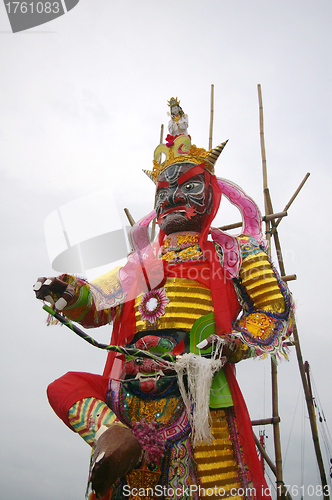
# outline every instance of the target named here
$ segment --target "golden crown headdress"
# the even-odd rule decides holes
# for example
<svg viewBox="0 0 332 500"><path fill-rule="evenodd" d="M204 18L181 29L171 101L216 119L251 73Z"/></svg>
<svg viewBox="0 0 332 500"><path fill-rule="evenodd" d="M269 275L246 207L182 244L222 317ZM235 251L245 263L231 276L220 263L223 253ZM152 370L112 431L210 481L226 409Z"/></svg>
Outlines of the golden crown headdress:
<svg viewBox="0 0 332 500"><path fill-rule="evenodd" d="M179 106L180 108L180 100L178 100L178 98L171 97L169 101L167 101L168 106L171 108L173 107L171 106Z"/></svg>
<svg viewBox="0 0 332 500"><path fill-rule="evenodd" d="M177 163L187 163L200 164L205 163L205 169L214 175L214 166L218 158L228 141L225 141L215 148L207 151L203 148L197 148L197 146L191 143L190 137L185 135L179 135L173 141L173 136L167 144L162 144L158 145L154 152L153 168L152 171L143 170L155 184L161 172L171 165ZM163 161L162 154L165 157Z"/></svg>

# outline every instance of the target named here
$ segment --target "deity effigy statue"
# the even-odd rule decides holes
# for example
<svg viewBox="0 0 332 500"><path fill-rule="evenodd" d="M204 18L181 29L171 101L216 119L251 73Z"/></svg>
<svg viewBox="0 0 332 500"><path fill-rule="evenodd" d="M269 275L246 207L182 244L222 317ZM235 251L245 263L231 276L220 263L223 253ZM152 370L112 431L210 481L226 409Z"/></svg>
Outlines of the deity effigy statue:
<svg viewBox="0 0 332 500"><path fill-rule="evenodd" d="M124 266L111 271L90 283L73 275L64 274L56 278L39 278L34 287L37 297L49 302L71 320L89 329L113 322L111 344L129 349L131 354L109 352L103 375L70 372L48 386L48 398L55 412L69 428L79 434L92 448L89 477L92 490L90 499L188 499L232 497L251 500L268 497L264 475L257 454L249 415L235 376L234 364L251 357L283 354L283 344L290 331L289 321L292 302L289 291L270 261L261 229L261 216L256 204L236 184L215 176L215 164L226 142L209 151L196 147L186 134L167 135L167 143L158 145L154 153L153 169L146 172L156 185L157 193L155 210L132 227L131 238L133 249ZM235 237L211 226L218 211L222 194L238 207L243 216L242 233ZM156 217L160 232L154 242L149 242L148 225Z"/></svg>
<svg viewBox="0 0 332 500"><path fill-rule="evenodd" d="M176 136L181 134L186 136L189 122L188 119L188 115L185 114L180 106L180 102L176 96L176 98L172 97L168 102L170 109L170 113L171 119L168 124L168 130L170 135Z"/></svg>

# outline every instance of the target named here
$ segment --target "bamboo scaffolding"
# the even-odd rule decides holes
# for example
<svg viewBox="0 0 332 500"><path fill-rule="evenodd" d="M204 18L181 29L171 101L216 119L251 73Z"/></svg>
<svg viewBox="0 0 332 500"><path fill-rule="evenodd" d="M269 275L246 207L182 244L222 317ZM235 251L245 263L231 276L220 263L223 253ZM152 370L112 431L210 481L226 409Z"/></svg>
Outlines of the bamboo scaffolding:
<svg viewBox="0 0 332 500"><path fill-rule="evenodd" d="M282 219L282 218L288 215L287 211L283 211L278 213L266 215L262 217L262 219L264 222L273 220L279 217L281 221ZM219 227L220 230L225 231L237 228L242 227L243 223L244 222L237 222L239 223L235 223Z"/></svg>
<svg viewBox="0 0 332 500"><path fill-rule="evenodd" d="M303 386L309 415L309 419L311 428L313 441L323 489L323 495L325 500L329 499L328 493L329 489L326 478L317 429L315 415L309 388L306 376L295 318L293 313L292 317L293 323L293 337ZM265 152L263 124L263 111L261 91L260 85L258 85L259 104L260 112L260 124L263 171L264 197L266 213L273 213L272 203L267 183L267 176ZM267 227L269 238L273 235L279 265L280 273L285 276L285 270L280 242L278 234L277 227L281 221L281 217L278 221L272 221L272 231ZM303 180L285 208L285 211L287 211L304 185L310 174L308 172ZM273 394L275 394L276 386L276 380L277 372L272 363L272 374ZM279 476L280 471L278 468L278 461L276 458L276 471L277 483L283 483ZM277 414L277 404L273 400L273 419ZM275 429L280 424L274 424ZM275 436L275 446L278 441ZM279 487L277 490L279 499Z"/></svg>
<svg viewBox="0 0 332 500"><path fill-rule="evenodd" d="M277 365L271 358L271 371L272 393L272 417L276 420L273 424L273 430L275 454L276 470L277 496L278 500L285 498L285 491L283 487L283 478L282 461L279 423L277 420L279 418L278 390L277 371ZM268 187L266 158L264 134L263 107L262 101L261 86L258 84L259 114L260 137L262 164L264 197L265 211L265 215L273 214L272 205ZM266 219L266 238L270 244L271 237L270 221Z"/></svg>
<svg viewBox="0 0 332 500"><path fill-rule="evenodd" d="M299 339L294 314L293 319L294 329L293 333L298 362L303 386L308 410L311 429L314 446L321 479L322 486L325 493L324 498L328 499L329 496L326 492L328 491L328 487L319 441L314 411L312 406L310 393L306 379ZM274 225L274 230L273 237L275 245L281 275L285 275L285 270L281 247L277 229ZM268 204L272 212L273 210L269 192L267 192Z"/></svg>

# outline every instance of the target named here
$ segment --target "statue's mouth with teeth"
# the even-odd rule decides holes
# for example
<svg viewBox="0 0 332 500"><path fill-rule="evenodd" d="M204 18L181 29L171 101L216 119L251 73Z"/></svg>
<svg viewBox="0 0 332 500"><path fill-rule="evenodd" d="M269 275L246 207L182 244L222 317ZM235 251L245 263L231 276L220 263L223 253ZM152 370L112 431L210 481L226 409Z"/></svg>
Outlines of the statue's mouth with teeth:
<svg viewBox="0 0 332 500"><path fill-rule="evenodd" d="M134 357L133 359L129 359L125 364L125 374L130 386L145 393L154 393L167 386L173 381L173 377L169 379L172 369L167 363L161 359L153 358ZM176 344L175 339L146 335L132 345L138 349L149 351L153 354L160 354L172 351Z"/></svg>

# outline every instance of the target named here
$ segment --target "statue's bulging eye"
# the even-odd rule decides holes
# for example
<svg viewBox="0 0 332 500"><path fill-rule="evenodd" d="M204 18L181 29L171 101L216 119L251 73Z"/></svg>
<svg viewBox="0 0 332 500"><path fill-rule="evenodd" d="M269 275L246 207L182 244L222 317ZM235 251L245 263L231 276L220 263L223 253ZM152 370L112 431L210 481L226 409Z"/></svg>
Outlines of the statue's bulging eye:
<svg viewBox="0 0 332 500"><path fill-rule="evenodd" d="M188 192L194 191L197 192L201 191L203 186L203 183L197 181L193 181L191 182L185 183L182 187L183 191Z"/></svg>

